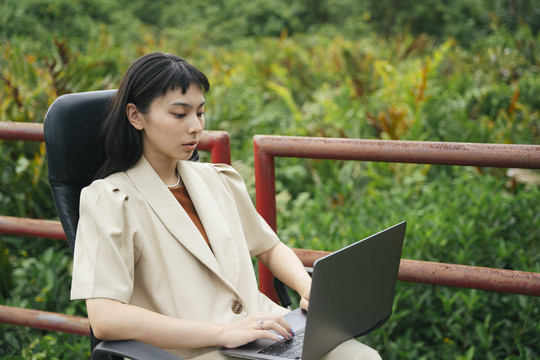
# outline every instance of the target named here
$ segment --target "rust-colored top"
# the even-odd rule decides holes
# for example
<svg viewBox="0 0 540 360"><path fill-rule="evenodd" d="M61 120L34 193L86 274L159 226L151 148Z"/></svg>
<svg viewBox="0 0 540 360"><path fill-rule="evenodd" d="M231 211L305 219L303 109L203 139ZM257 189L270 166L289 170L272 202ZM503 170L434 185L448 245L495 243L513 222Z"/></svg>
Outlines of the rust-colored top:
<svg viewBox="0 0 540 360"><path fill-rule="evenodd" d="M193 222L201 233L209 247L211 248L207 235L200 219L198 215L191 199L187 191L186 187L184 185L169 189L182 206Z"/></svg>

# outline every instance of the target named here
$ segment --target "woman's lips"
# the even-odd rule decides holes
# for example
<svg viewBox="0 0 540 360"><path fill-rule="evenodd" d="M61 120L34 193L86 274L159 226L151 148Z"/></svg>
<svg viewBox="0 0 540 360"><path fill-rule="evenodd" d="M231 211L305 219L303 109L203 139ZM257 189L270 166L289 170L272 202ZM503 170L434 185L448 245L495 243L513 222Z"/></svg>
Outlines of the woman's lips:
<svg viewBox="0 0 540 360"><path fill-rule="evenodd" d="M192 151L195 150L198 144L198 142L192 142L184 144L183 143L183 147L188 150Z"/></svg>

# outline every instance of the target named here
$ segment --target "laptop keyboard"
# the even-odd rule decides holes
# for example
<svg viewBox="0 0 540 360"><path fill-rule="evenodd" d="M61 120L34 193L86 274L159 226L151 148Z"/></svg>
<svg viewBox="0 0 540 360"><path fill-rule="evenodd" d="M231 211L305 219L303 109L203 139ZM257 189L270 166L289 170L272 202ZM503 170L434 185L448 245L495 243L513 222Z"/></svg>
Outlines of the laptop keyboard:
<svg viewBox="0 0 540 360"><path fill-rule="evenodd" d="M286 358L287 359L301 359L303 342L304 338L304 331L296 333L292 340L288 340L275 343L257 352L265 355L269 355Z"/></svg>

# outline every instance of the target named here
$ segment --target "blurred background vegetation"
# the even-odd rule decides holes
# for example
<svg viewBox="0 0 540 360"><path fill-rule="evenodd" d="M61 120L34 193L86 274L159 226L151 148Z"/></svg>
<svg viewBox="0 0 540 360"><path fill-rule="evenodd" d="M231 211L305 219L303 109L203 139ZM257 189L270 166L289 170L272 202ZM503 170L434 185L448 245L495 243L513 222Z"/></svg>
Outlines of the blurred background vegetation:
<svg viewBox="0 0 540 360"><path fill-rule="evenodd" d="M228 131L231 135L233 164L243 175L250 191L254 193L252 135L267 134L407 140L539 144L540 74L540 4L532 0L427 0L419 1L363 0L295 0L211 1L3 0L0 6L0 121L41 122L52 100L65 93L115 88L131 60L149 51L175 52L203 70L209 77L213 87L207 97L207 128ZM538 172L464 167L349 162L277 158L278 231L282 240L294 247L333 250L405 219L409 222L403 258L540 272L540 184ZM538 298L399 282L394 313L388 324L361 340L379 350L384 359L537 359L540 355L540 308ZM4 236L0 237L0 304L85 315L83 304L69 301L71 255L65 243L53 240ZM0 140L0 215L57 219L47 183L46 155L42 144ZM3 324L0 328L0 357L6 359L73 359L88 354L88 339Z"/></svg>

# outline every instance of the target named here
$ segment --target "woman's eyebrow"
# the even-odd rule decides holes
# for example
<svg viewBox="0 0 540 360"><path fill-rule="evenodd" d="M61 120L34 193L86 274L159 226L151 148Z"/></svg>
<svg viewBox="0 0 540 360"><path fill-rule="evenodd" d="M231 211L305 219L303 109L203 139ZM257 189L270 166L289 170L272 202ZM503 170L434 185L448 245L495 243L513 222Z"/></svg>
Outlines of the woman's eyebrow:
<svg viewBox="0 0 540 360"><path fill-rule="evenodd" d="M169 105L172 106L181 106L189 108L192 108L192 105L188 103L179 102L175 102ZM206 101L203 101L197 108L204 106Z"/></svg>

